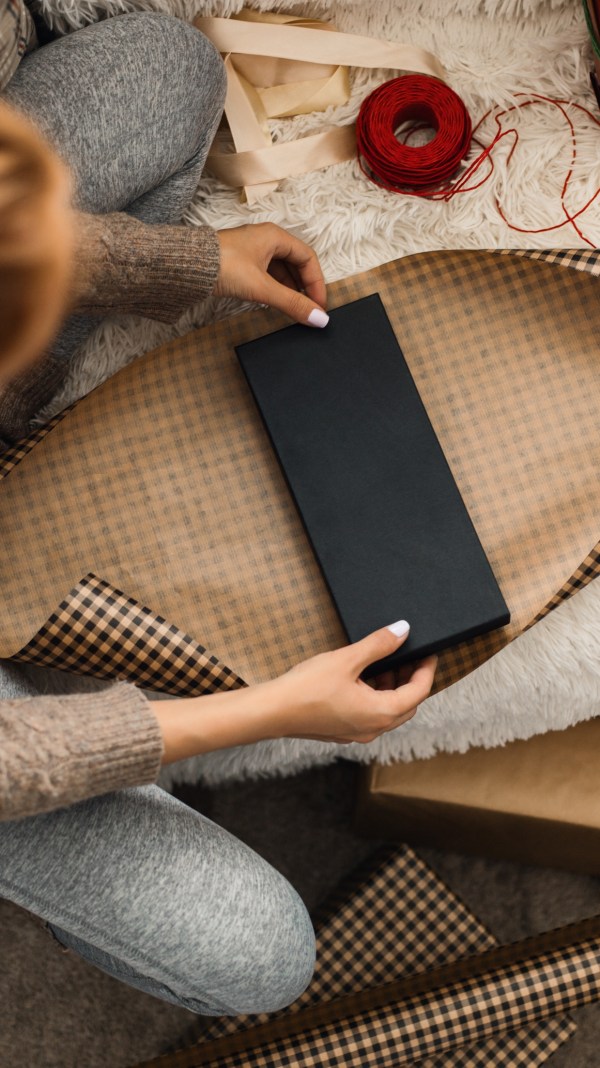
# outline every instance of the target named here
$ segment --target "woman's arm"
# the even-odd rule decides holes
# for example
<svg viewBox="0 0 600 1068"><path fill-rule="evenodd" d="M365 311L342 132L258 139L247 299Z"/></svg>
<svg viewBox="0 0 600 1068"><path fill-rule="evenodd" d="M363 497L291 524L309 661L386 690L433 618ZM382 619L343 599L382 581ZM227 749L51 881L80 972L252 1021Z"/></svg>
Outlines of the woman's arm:
<svg viewBox="0 0 600 1068"><path fill-rule="evenodd" d="M153 703L132 685L121 684L91 695L43 696L0 702L0 819L9 820L30 816L129 786L155 782L161 764L215 750L286 736L314 738L338 743L367 742L409 720L431 689L435 667L434 657L415 667L400 686L376 690L360 679L361 672L370 663L394 652L406 637L407 626L395 625L395 629L385 628L352 645L311 658L275 680L231 692Z"/></svg>
<svg viewBox="0 0 600 1068"><path fill-rule="evenodd" d="M135 785L154 782L157 778L163 753L162 733L149 700L132 685L120 684L96 693L64 696L47 695L0 701L0 819L12 820L66 806L90 797Z"/></svg>
<svg viewBox="0 0 600 1068"><path fill-rule="evenodd" d="M295 320L323 327L328 320L323 308L326 298L325 284L316 254L295 236L272 224L255 224L219 231L206 227L148 225L124 213L97 215L75 213L76 242L73 280L72 303L78 311L100 316L118 313L136 313L159 321L173 322L190 306L213 293L266 304L279 309Z"/></svg>
<svg viewBox="0 0 600 1068"><path fill-rule="evenodd" d="M368 665L395 652L408 635L408 625L403 622L382 629L351 645L310 658L277 679L240 690L193 699L179 699L155 704L155 712L160 724L164 743L163 764L212 750L247 744L268 738L301 737L346 744L352 742L368 742L412 718L418 705L430 693L436 666L435 656L402 671L402 682L387 675L373 688L359 677Z"/></svg>

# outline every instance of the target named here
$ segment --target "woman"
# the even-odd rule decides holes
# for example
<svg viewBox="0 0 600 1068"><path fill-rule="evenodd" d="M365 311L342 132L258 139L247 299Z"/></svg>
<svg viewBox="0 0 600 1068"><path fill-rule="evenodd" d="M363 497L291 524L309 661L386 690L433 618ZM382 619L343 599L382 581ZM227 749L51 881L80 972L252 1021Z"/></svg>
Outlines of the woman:
<svg viewBox="0 0 600 1068"><path fill-rule="evenodd" d="M162 764L220 748L285 736L366 742L406 721L429 692L436 664L433 658L416 667L404 683L389 675L372 688L359 679L366 665L395 651L405 638L409 626L401 621L345 648L310 659L276 680L234 692L151 703L137 689L124 683L90 695L40 696L15 665L0 665L0 893L44 919L56 940L124 982L201 1014L231 1014L277 1010L296 999L309 982L314 964L314 936L305 908L290 884L237 839L154 785ZM32 37L31 20L16 0L0 0L0 75L4 72L4 105L0 105L0 333L2 337L0 435L8 443L26 432L31 415L56 391L70 358L92 327L95 316L121 309L171 321L189 304L212 291L267 303L310 325L324 325L325 288L316 255L298 239L273 226L254 226L219 232L176 226L195 189L222 109L225 87L222 63L210 43L191 26L159 14L121 16L33 50L17 65L18 53ZM70 207L65 168L22 115L28 114L69 166L75 209ZM73 312L55 341L50 341L67 309Z"/></svg>

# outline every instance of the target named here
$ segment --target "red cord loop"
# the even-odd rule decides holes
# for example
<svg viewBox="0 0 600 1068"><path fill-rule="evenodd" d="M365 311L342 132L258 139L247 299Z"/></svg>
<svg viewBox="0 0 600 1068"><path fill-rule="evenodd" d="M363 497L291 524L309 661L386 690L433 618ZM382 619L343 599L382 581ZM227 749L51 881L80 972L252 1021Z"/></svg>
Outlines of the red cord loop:
<svg viewBox="0 0 600 1068"><path fill-rule="evenodd" d="M363 101L357 118L356 133L360 165L367 176L385 188L399 192L434 189L454 175L470 148L472 129L471 119L461 98L446 83L424 75L414 74L395 78L381 85ZM425 145L413 146L399 140L395 133L403 123L414 123L434 127L435 137Z"/></svg>
<svg viewBox="0 0 600 1068"><path fill-rule="evenodd" d="M534 93L515 93L519 101L504 109L490 109L473 128L464 102L449 86L433 77L416 74L393 79L383 84L364 99L357 118L356 129L358 160L363 173L374 183L391 191L432 200L448 201L458 194L471 192L484 185L494 170L493 150L506 136L513 140L505 162L508 166L519 140L519 131L513 126L503 126L501 120L531 106L551 106L559 112L567 129L570 143L570 161L561 191L557 194L562 214L560 221L536 228L522 227L508 220L500 203L496 200L497 210L510 230L525 234L549 233L570 224L581 241L595 249L596 243L582 231L578 221L600 195L599 188L576 210L569 208L567 201L577 157L576 133L572 113L584 115L600 128L600 120L582 105L572 101L550 98ZM432 126L436 134L429 143L421 146L409 145L406 139L423 126ZM478 138L479 130L491 117L496 124L496 133L486 145ZM469 154L472 142L482 150L457 174L461 163ZM397 131L403 124L409 124L401 142L398 138ZM482 177L478 173L483 163L488 165Z"/></svg>

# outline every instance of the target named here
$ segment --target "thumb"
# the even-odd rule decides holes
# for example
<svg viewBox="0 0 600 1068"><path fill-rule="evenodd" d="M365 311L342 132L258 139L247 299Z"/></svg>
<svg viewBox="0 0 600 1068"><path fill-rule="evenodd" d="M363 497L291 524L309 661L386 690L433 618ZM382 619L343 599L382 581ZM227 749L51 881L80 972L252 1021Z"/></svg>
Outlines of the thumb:
<svg viewBox="0 0 600 1068"><path fill-rule="evenodd" d="M376 661L392 654L406 641L410 628L406 621L402 620L373 632L351 646L357 668L360 671Z"/></svg>
<svg viewBox="0 0 600 1068"><path fill-rule="evenodd" d="M261 301L278 310L283 312L299 323L321 328L326 326L329 320L327 313L317 304L304 294L281 283L267 274L264 283L264 293L261 297Z"/></svg>

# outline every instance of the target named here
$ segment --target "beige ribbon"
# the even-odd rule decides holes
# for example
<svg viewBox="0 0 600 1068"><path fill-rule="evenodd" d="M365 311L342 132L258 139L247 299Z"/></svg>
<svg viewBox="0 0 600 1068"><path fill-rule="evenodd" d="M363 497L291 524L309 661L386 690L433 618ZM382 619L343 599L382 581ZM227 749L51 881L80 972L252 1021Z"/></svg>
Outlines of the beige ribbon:
<svg viewBox="0 0 600 1068"><path fill-rule="evenodd" d="M268 127L268 119L309 113L345 103L351 94L347 66L418 72L445 80L444 69L434 55L416 46L337 32L332 24L273 13L261 13L245 9L233 18L199 17L194 22L224 56L228 82L225 112L235 148L235 152L225 152L214 146L208 157L208 166L221 181L233 187L242 186L249 204L275 189L280 179L352 159L356 150L353 124L340 127L327 126L317 133L291 141L273 144Z"/></svg>

